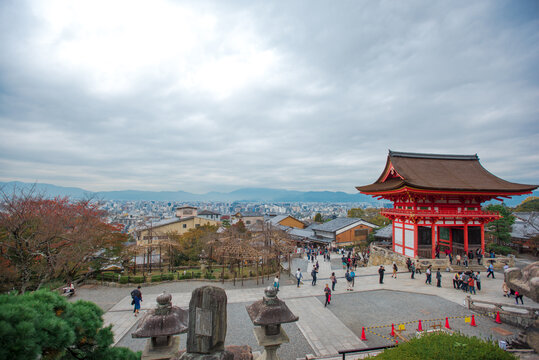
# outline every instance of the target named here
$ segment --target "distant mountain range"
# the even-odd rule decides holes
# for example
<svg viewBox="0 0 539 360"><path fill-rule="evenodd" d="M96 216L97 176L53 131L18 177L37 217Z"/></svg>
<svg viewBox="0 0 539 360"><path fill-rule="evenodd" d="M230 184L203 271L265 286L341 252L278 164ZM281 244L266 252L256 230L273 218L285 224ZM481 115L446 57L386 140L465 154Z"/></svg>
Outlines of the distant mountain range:
<svg viewBox="0 0 539 360"><path fill-rule="evenodd" d="M225 202L242 201L269 202L317 202L340 203L346 202L355 203L367 203L380 206L388 201L378 201L370 196L358 193L352 194L342 192L320 191L311 191L307 192L264 188L248 188L236 190L228 193L216 192L211 192L204 194L196 194L183 191L144 191L132 190L92 192L80 188L56 186L51 184L35 183L12 182L0 182L0 187L4 192L9 193L15 189L30 189L33 185L36 191L48 197L65 196L75 198L91 197L103 200L146 201L221 201Z"/></svg>
<svg viewBox="0 0 539 360"><path fill-rule="evenodd" d="M144 191L132 190L92 192L80 188L59 186L41 183L26 183L14 181L12 182L0 182L0 189L7 193L12 192L14 188L21 189L29 189L34 185L36 191L48 197L64 196L75 198L91 197L102 200L147 201L179 201L183 202L196 201L221 201L225 202L242 201L267 202L316 202L339 203L367 203L376 206L391 203L385 200L379 201L370 196L358 193L353 194L342 192L320 191L307 191L307 192L265 188L248 188L236 190L228 193L216 192L211 192L204 194L196 194L183 191ZM504 201L507 206L515 207L530 195L520 195ZM539 192L535 191L532 196L539 196ZM499 203L494 200L487 203Z"/></svg>

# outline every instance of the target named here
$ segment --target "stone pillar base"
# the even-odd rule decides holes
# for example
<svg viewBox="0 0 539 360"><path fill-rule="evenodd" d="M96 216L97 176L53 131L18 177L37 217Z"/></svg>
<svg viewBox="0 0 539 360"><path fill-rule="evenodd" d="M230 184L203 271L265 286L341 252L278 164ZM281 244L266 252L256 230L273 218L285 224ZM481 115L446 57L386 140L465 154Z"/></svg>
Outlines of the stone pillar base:
<svg viewBox="0 0 539 360"><path fill-rule="evenodd" d="M290 342L286 333L282 327L280 327L280 332L276 335L266 335L263 327L255 327L254 332L256 338L259 345L264 347L265 349L261 356L260 356L255 360L281 360L277 355L277 351L281 344Z"/></svg>
<svg viewBox="0 0 539 360"><path fill-rule="evenodd" d="M170 341L170 344L167 346L157 347L153 347L151 343L151 339L148 339L145 347L141 356L141 360L162 360L171 359L177 352L180 346L180 336L173 336Z"/></svg>

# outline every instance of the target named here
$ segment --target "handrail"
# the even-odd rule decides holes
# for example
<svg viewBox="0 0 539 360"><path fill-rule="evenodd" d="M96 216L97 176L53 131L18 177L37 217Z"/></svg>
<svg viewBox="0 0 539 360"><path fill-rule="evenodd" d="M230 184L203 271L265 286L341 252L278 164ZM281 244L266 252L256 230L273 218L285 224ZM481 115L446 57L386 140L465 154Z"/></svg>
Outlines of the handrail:
<svg viewBox="0 0 539 360"><path fill-rule="evenodd" d="M371 351L387 349L388 348L392 348L398 346L395 344L391 345L390 345L375 347L358 349L340 350L339 349L338 354L342 354L342 359L345 360L346 358L346 354L354 353L358 353Z"/></svg>
<svg viewBox="0 0 539 360"><path fill-rule="evenodd" d="M396 209L382 209L380 214L403 215L432 216L436 216L447 217L451 216L470 217L475 217L479 216L484 217L499 217L500 215L496 212L480 210L470 211L466 210L462 211L454 210L432 210Z"/></svg>

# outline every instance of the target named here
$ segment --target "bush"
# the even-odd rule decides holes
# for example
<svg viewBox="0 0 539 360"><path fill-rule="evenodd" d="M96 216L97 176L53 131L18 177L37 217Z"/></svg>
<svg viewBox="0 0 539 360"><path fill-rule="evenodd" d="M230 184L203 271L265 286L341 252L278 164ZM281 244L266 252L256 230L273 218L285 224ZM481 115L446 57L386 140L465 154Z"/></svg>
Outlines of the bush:
<svg viewBox="0 0 539 360"><path fill-rule="evenodd" d="M207 279L215 279L215 277L212 273L208 272L207 271L204 275L204 278Z"/></svg>
<svg viewBox="0 0 539 360"><path fill-rule="evenodd" d="M514 250L508 246L496 244L495 243L491 243L487 245L486 250L488 252L493 251L497 254L503 255L505 256L514 252Z"/></svg>
<svg viewBox="0 0 539 360"><path fill-rule="evenodd" d="M428 360L432 359L443 360L455 359L478 360L486 359L493 360L511 360L516 359L513 355L504 351L494 344L475 337L468 337L460 334L432 333L423 336L419 338L415 338L406 343L401 343L398 347L385 350L384 352L374 357L374 359L381 360Z"/></svg>
<svg viewBox="0 0 539 360"><path fill-rule="evenodd" d="M102 280L105 281L111 282L112 281L118 281L118 277L116 273L107 272L103 272L105 273L102 273Z"/></svg>
<svg viewBox="0 0 539 360"><path fill-rule="evenodd" d="M130 277L131 282L133 283L140 284L138 283L143 283L145 280L144 276L132 276L134 277Z"/></svg>
<svg viewBox="0 0 539 360"><path fill-rule="evenodd" d="M163 281L169 281L174 279L174 274L172 273L168 273L166 274L162 274L161 277Z"/></svg>
<svg viewBox="0 0 539 360"><path fill-rule="evenodd" d="M125 348L113 348L113 335L110 326L103 328L102 310L92 302L79 300L72 303L56 293L45 290L41 290L31 293L26 293L22 295L0 295L0 327L1 331L0 342L0 359L113 359L134 360L138 358L136 354Z"/></svg>
<svg viewBox="0 0 539 360"><path fill-rule="evenodd" d="M162 281L162 276L160 275L152 275L151 280L153 282L158 282Z"/></svg>
<svg viewBox="0 0 539 360"><path fill-rule="evenodd" d="M129 281L129 276L121 276L119 282L121 284L127 284Z"/></svg>
<svg viewBox="0 0 539 360"><path fill-rule="evenodd" d="M224 280L225 279L230 279L230 274L226 273L223 275Z"/></svg>

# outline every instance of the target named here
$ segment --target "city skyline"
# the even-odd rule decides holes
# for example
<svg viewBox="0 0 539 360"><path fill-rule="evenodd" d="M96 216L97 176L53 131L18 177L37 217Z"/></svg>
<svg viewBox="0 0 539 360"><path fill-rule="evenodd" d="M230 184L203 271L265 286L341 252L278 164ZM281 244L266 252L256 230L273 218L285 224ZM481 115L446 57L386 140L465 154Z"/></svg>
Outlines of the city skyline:
<svg viewBox="0 0 539 360"><path fill-rule="evenodd" d="M227 192L242 188L272 188L305 191L329 190L353 193L356 186L374 183L385 164L388 150L427 153L478 154L485 169L508 181L530 184L539 183L539 76L539 5L535 2L392 2L344 2L330 5L323 2L183 2L160 0L149 3L141 1L80 1L7 1L0 3L0 125L3 135L0 145L0 181L38 182L101 191L133 189L150 191Z"/></svg>

